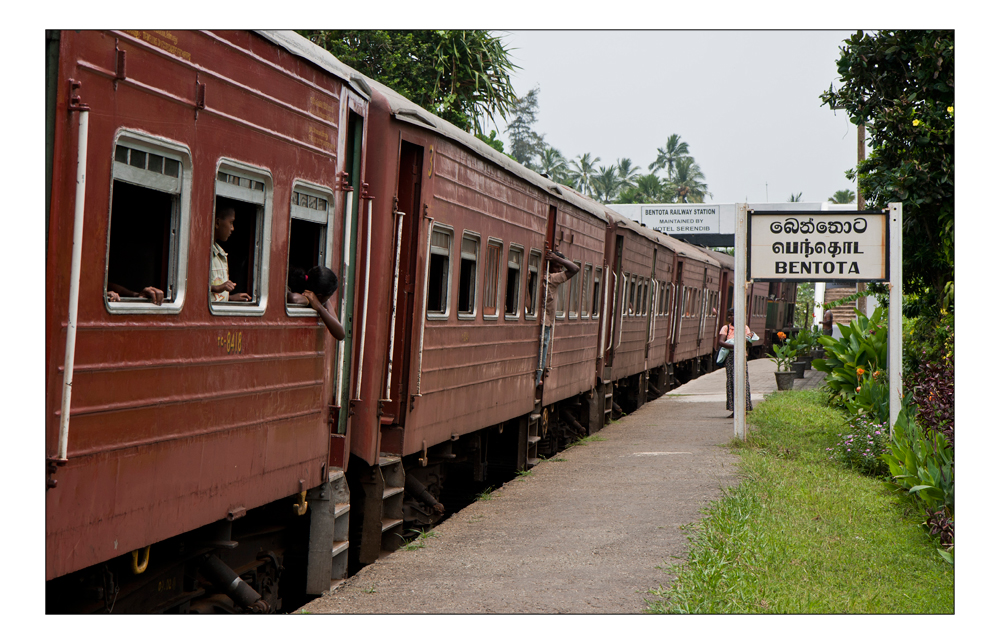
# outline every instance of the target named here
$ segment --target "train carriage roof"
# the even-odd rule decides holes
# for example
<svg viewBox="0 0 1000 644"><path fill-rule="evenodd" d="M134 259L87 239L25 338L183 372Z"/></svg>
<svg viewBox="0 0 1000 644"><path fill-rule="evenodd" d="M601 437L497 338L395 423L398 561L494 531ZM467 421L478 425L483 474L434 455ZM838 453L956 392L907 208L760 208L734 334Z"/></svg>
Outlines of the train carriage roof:
<svg viewBox="0 0 1000 644"><path fill-rule="evenodd" d="M643 226L634 220L605 207L611 220L617 223L619 227L623 227L633 231L640 235L652 240L656 243L669 249L678 255L702 262L712 266L719 267L720 263L717 258L706 253L703 249Z"/></svg>
<svg viewBox="0 0 1000 644"><path fill-rule="evenodd" d="M350 84L366 101L371 99L371 89L363 75L344 64L326 50L292 31L254 30L258 35L293 54L311 62L333 75L338 77Z"/></svg>

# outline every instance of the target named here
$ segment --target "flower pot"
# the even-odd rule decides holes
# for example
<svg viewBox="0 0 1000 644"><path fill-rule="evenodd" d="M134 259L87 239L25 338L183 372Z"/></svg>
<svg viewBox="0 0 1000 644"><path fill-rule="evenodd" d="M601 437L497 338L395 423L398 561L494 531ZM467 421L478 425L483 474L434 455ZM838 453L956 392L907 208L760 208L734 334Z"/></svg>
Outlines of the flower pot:
<svg viewBox="0 0 1000 644"><path fill-rule="evenodd" d="M813 349L812 354L812 358L813 360L825 358L825 350L821 348L816 348L818 349Z"/></svg>
<svg viewBox="0 0 1000 644"><path fill-rule="evenodd" d="M812 370L812 359L813 359L811 355L804 355L799 357L799 361L804 363L805 367L804 367L806 371Z"/></svg>
<svg viewBox="0 0 1000 644"><path fill-rule="evenodd" d="M790 364L792 371L795 375L795 378L804 378L804 373L806 366L806 361L797 361Z"/></svg>
<svg viewBox="0 0 1000 644"><path fill-rule="evenodd" d="M795 377L795 371L776 371L775 375L778 391L792 390L793 384Z"/></svg>

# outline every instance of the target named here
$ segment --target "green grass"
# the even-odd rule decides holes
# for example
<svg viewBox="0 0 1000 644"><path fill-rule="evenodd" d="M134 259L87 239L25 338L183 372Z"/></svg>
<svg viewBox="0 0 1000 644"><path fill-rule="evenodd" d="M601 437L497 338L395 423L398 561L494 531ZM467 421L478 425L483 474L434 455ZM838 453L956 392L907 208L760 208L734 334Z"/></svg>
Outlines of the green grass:
<svg viewBox="0 0 1000 644"><path fill-rule="evenodd" d="M686 528L692 545L687 561L670 567L678 577L671 587L652 590L648 613L710 613L733 614L768 613L954 613L954 568L937 556L936 545L921 526L922 517L902 498L889 492L881 481L850 471L829 459L826 449L846 427L841 413L825 406L825 394L816 390L781 392L770 397L749 416L751 430L745 443L735 441L732 445L741 458L742 483L709 507L703 522Z"/></svg>
<svg viewBox="0 0 1000 644"><path fill-rule="evenodd" d="M412 530L417 534L414 538L403 545L400 549L408 551L418 550L423 548L427 545L426 540L430 538L436 538L437 535L432 531L428 531Z"/></svg>
<svg viewBox="0 0 1000 644"><path fill-rule="evenodd" d="M593 442L602 442L607 440L606 438L601 436L598 434L595 434L583 437L582 437L570 443L566 446L566 450L572 447L586 445Z"/></svg>

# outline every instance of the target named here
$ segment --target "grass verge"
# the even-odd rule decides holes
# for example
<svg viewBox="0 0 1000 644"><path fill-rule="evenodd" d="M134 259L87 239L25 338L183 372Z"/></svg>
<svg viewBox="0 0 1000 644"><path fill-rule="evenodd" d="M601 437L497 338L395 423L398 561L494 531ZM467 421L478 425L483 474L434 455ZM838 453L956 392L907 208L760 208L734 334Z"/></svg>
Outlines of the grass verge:
<svg viewBox="0 0 1000 644"><path fill-rule="evenodd" d="M732 444L741 458L742 482L707 509L704 522L686 527L692 545L687 561L670 567L677 578L669 588L652 589L646 612L730 614L779 613L814 614L848 613L865 614L954 613L954 569L937 555L935 546L920 525L922 518L905 500L889 492L880 481L845 469L829 459L826 450L846 428L840 413L825 406L823 391L783 391L770 396L750 415L748 441Z"/></svg>

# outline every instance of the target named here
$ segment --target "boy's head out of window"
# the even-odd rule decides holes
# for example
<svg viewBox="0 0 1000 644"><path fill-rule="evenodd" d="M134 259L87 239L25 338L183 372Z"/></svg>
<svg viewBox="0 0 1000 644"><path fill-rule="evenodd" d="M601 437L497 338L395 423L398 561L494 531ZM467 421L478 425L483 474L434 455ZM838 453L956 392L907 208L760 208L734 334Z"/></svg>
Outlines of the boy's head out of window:
<svg viewBox="0 0 1000 644"><path fill-rule="evenodd" d="M234 230L234 224L236 213L234 207L228 205L220 208L216 213L214 231L215 229L215 241L220 242L226 242Z"/></svg>

